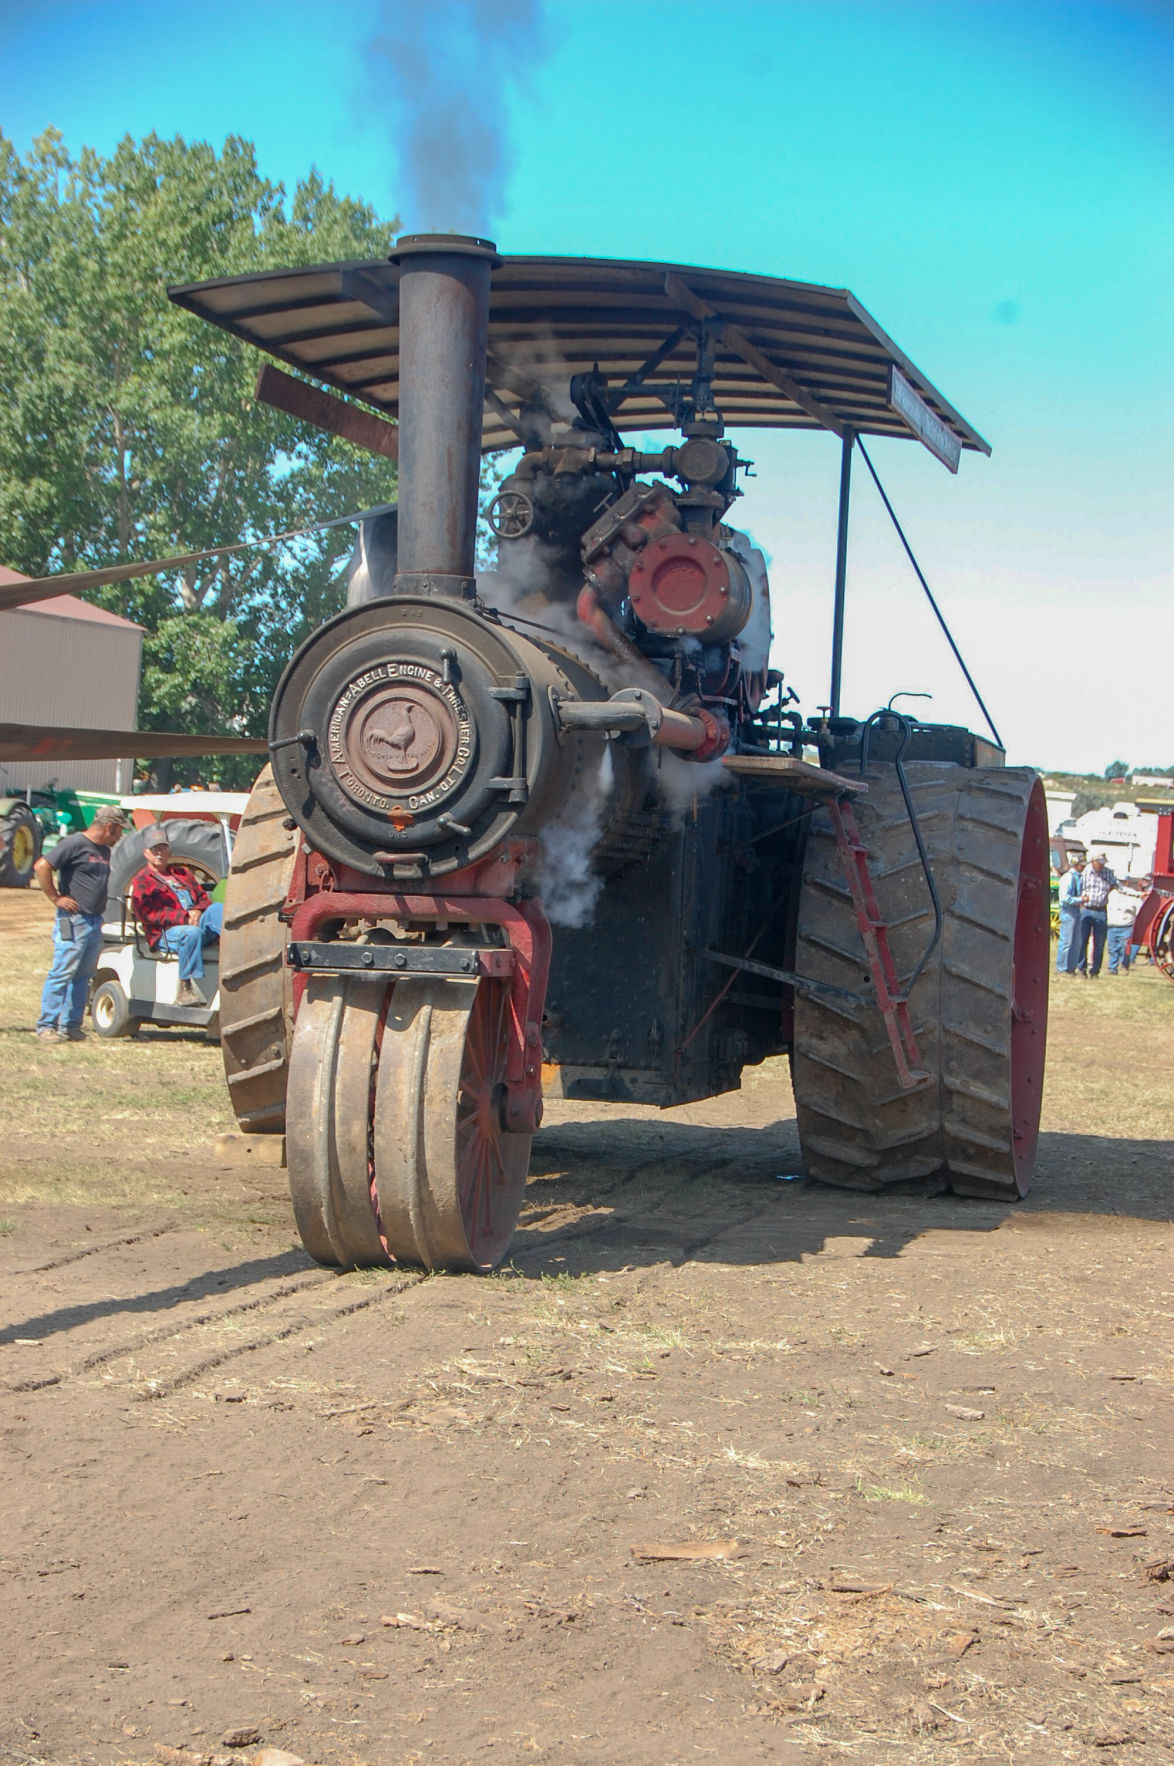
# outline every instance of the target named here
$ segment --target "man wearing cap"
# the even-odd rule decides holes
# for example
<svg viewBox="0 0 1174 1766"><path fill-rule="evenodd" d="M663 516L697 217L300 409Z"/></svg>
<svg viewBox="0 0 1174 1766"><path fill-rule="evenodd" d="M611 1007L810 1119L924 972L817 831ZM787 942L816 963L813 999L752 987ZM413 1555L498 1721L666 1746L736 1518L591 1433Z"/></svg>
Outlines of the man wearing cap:
<svg viewBox="0 0 1174 1766"><path fill-rule="evenodd" d="M107 902L110 868L110 850L116 845L129 818L115 805L103 805L98 809L88 830L62 839L49 859L38 856L34 869L38 883L55 908L53 961L44 987L36 1034L41 1041L52 1042L85 1040L82 1022L102 943L102 924Z"/></svg>
<svg viewBox="0 0 1174 1766"><path fill-rule="evenodd" d="M170 843L165 827L158 824L144 835L146 866L134 879L130 898L132 910L145 931L149 947L179 956L179 985L176 1004L198 1006L206 1003L194 983L204 975L203 946L219 939L222 926L223 906L214 902L193 873L184 866L172 864Z"/></svg>
<svg viewBox="0 0 1174 1766"><path fill-rule="evenodd" d="M1117 886L1117 879L1113 871L1107 867L1103 854L1092 855L1084 874L1081 897L1082 908L1076 955L1076 969L1088 978L1099 978L1107 933L1107 904L1109 895Z"/></svg>

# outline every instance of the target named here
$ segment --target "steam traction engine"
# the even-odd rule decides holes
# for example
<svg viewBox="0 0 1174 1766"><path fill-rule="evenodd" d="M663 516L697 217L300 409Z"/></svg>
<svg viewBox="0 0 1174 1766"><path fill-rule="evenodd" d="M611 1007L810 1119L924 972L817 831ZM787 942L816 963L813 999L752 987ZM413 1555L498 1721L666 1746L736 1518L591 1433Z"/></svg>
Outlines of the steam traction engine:
<svg viewBox="0 0 1174 1766"><path fill-rule="evenodd" d="M499 259L485 241L429 235L403 240L389 265L332 266L176 291L192 309L398 415L399 508L363 530L346 611L319 628L288 665L272 706L270 753L236 842L220 968L226 1077L243 1128L285 1131L293 1204L305 1246L322 1262L487 1270L505 1254L520 1207L547 1069L566 1096L673 1104L736 1088L744 1065L790 1051L805 1160L813 1176L866 1189L911 1179L969 1194L1018 1196L1030 1179L1040 1106L1047 982L1047 828L1039 782L970 733L880 713L863 723L832 711L804 725L768 660L772 621L762 554L726 521L739 490L728 424L828 423L907 435L908 418L870 397L866 376L896 367L890 343L848 296L764 279L575 260ZM479 460L484 446L522 448L488 513L500 543L497 573L476 577ZM920 378L951 438L984 445ZM672 425L681 439L649 453L622 436ZM802 346L823 366L795 379ZM793 334L784 368L772 322Z"/></svg>

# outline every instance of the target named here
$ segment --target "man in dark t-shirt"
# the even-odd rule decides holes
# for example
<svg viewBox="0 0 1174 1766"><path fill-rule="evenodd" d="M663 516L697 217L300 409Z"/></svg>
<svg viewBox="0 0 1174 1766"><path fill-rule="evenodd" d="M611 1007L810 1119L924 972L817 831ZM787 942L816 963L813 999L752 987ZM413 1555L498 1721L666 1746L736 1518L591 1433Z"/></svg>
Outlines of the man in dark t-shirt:
<svg viewBox="0 0 1174 1766"><path fill-rule="evenodd" d="M53 1042L85 1040L82 1024L90 983L101 949L103 916L106 908L110 869L110 853L128 822L126 814L115 805L100 806L86 832L68 836L56 847L51 860L41 857L35 862L36 879L55 909L53 961L44 987L36 1034L41 1041Z"/></svg>

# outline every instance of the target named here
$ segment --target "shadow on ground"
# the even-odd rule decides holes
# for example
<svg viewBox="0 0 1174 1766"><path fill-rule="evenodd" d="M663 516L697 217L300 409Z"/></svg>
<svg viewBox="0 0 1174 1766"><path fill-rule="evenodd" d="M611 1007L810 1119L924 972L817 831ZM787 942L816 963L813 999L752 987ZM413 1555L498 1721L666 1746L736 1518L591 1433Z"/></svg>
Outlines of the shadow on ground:
<svg viewBox="0 0 1174 1766"><path fill-rule="evenodd" d="M302 1273L315 1267L308 1255L299 1249L269 1257L252 1259L227 1268L212 1269L183 1283L143 1292L68 1305L0 1329L0 1347L29 1336L41 1339L86 1325L92 1321L119 1315L164 1313L181 1304L222 1297L275 1278Z"/></svg>
<svg viewBox="0 0 1174 1766"><path fill-rule="evenodd" d="M680 1123L569 1121L544 1132L537 1145L525 1211L508 1260L519 1275L530 1279L697 1261L746 1266L794 1263L832 1248L846 1255L893 1259L926 1233L989 1234L1010 1223L1051 1233L1062 1229L1062 1217L1113 1216L1168 1222L1174 1209L1174 1148L1171 1143L1059 1134L1041 1136L1038 1180L1030 1197L1016 1205L951 1197L835 1190L809 1181L795 1171L798 1158L793 1118L761 1128L717 1129ZM168 1287L67 1305L0 1329L0 1346L23 1337L45 1338L117 1314L164 1313L178 1305L219 1298L316 1267L300 1248L215 1269Z"/></svg>
<svg viewBox="0 0 1174 1766"><path fill-rule="evenodd" d="M511 1259L526 1274L604 1270L659 1262L710 1261L733 1264L790 1262L823 1252L829 1240L861 1238L861 1256L894 1257L928 1231L988 1234L1009 1223L1055 1231L1061 1216L1119 1216L1167 1223L1174 1212L1174 1148L1167 1142L1052 1133L1041 1136L1035 1187L1020 1204L919 1194L836 1190L802 1178L793 1119L757 1129L722 1129L664 1122L643 1137L642 1157L633 1158L633 1122L561 1124L542 1135L537 1147L525 1213ZM581 1211L575 1223L563 1226L557 1217L569 1208Z"/></svg>

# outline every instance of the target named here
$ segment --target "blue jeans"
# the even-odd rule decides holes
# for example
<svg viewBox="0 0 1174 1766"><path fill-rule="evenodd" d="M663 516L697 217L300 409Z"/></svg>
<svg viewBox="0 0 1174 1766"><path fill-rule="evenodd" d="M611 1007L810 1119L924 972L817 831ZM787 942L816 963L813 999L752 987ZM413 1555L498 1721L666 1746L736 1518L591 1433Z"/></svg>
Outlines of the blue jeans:
<svg viewBox="0 0 1174 1766"><path fill-rule="evenodd" d="M1076 965L1076 943L1079 929L1080 911L1079 907L1060 907L1060 930L1056 961L1056 973L1071 973Z"/></svg>
<svg viewBox="0 0 1174 1766"><path fill-rule="evenodd" d="M52 964L43 989L40 1015L37 1022L37 1030L64 1030L81 1026L88 999L89 985L97 964L102 945L102 916L81 913L71 914L59 909L55 916L53 935L54 954Z"/></svg>
<svg viewBox="0 0 1174 1766"><path fill-rule="evenodd" d="M1088 971L1094 977L1100 973L1107 931L1107 915L1105 909L1086 909L1081 917L1077 957L1077 966Z"/></svg>
<svg viewBox="0 0 1174 1766"><path fill-rule="evenodd" d="M180 982L204 976L203 948L206 944L217 941L221 933L224 906L220 903L212 903L202 912L198 925L185 924L169 927L162 933L158 948L178 956Z"/></svg>
<svg viewBox="0 0 1174 1766"><path fill-rule="evenodd" d="M1109 927L1107 933L1108 965L1110 974L1117 974L1119 967L1128 972L1131 960L1129 945L1129 940L1132 934L1132 925Z"/></svg>

